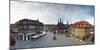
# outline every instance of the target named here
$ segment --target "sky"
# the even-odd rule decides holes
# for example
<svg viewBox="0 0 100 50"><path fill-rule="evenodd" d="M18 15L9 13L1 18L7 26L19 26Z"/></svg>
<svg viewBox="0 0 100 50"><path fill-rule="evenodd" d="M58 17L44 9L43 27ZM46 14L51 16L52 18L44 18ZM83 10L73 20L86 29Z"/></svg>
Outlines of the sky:
<svg viewBox="0 0 100 50"><path fill-rule="evenodd" d="M10 23L13 24L18 21L22 19L28 19L35 20L39 19L39 21L44 23L45 24L57 24L59 18L61 18L64 24L67 24L68 21L70 24L78 21L84 21L82 20L86 21L90 22L89 23L94 25L95 10L94 6L90 5L80 5L66 4L51 3L36 2L31 1L33 2L31 2L25 1L10 1Z"/></svg>

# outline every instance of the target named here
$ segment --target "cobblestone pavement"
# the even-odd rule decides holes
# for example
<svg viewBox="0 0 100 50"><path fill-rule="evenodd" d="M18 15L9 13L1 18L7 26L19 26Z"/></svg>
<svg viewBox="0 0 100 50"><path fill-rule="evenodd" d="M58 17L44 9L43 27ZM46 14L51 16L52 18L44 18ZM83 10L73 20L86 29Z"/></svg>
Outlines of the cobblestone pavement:
<svg viewBox="0 0 100 50"><path fill-rule="evenodd" d="M51 32L46 32L46 35L43 36L39 38L32 40L23 41L21 40L17 40L17 42L15 46L14 47L18 49L25 48L36 48L47 47L51 47L64 46L69 46L76 45L85 44L85 42L83 42L74 38L70 37L67 37L63 34L56 34L55 37L56 35L56 40L53 40L54 35L53 37L54 34Z"/></svg>

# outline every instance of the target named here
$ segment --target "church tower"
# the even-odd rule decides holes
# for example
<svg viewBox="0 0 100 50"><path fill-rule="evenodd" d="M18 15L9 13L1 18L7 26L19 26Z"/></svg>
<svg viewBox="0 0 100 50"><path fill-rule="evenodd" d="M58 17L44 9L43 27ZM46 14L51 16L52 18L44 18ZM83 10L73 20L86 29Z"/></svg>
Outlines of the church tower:
<svg viewBox="0 0 100 50"><path fill-rule="evenodd" d="M37 21L39 21L39 18L37 18Z"/></svg>
<svg viewBox="0 0 100 50"><path fill-rule="evenodd" d="M61 18L60 19L60 23L62 23Z"/></svg>
<svg viewBox="0 0 100 50"><path fill-rule="evenodd" d="M66 25L70 25L69 24L68 20Z"/></svg>

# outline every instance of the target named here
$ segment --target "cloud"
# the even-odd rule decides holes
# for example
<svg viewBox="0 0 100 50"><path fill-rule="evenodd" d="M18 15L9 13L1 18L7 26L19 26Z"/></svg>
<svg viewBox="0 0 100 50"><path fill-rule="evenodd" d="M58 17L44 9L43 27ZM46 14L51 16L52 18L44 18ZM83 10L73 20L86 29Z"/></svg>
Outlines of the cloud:
<svg viewBox="0 0 100 50"><path fill-rule="evenodd" d="M24 18L26 18L36 20L38 17L40 20L40 21L46 24L57 24L57 20L58 18L62 18L64 23L67 23L68 20L70 23L76 22L74 21L85 20L89 20L89 21L94 18L94 6L82 5L78 5L64 4L57 4L51 3L53 4L49 3L44 3L40 2L42 3L36 2L29 2L15 1L11 1L10 5L11 3L11 23L15 23L15 22Z"/></svg>

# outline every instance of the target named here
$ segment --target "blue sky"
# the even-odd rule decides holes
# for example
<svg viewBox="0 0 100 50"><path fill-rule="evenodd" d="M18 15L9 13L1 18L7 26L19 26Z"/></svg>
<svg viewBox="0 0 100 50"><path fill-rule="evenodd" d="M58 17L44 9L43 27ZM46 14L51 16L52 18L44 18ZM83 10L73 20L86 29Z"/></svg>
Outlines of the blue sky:
<svg viewBox="0 0 100 50"><path fill-rule="evenodd" d="M19 1L11 1L10 3L11 5L10 10L11 14L10 12L11 21L10 19L11 22L9 23L15 23L15 22L25 18L30 19L37 20L38 19L45 24L57 24L57 22L58 18L62 18L64 23L66 24L68 20L69 23L72 23L83 20L87 21L92 24L94 25L94 21L95 13L94 14L95 10L94 12L94 6L86 5L79 5L65 4L50 3L45 3L39 2L41 3L37 2L27 2L23 1L25 2Z"/></svg>

